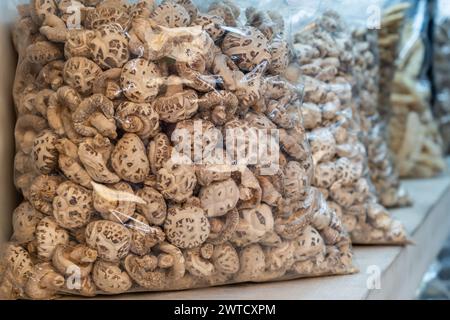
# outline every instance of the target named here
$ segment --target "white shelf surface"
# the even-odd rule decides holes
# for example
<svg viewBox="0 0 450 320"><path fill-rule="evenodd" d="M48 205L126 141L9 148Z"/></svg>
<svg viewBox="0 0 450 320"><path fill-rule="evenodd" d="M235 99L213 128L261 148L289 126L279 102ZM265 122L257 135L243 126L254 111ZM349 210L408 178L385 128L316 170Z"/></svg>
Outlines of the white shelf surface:
<svg viewBox="0 0 450 320"><path fill-rule="evenodd" d="M402 221L407 229L414 244L405 247L389 246L364 246L354 247L355 256L354 263L360 269L359 273L352 275L305 279L259 284L242 284L184 291L157 293L147 293L120 295L114 299L158 300L162 299L175 300L200 300L205 299L212 300L221 299L225 300L256 299L285 299L290 300L305 299L309 300L322 299L337 299L342 300L357 299L415 299L417 289L426 270L439 251L442 244L450 232L450 174L441 177L425 180L409 180L402 182L414 200L414 207L392 210L394 217ZM368 289L367 282L375 273L379 273L379 279L380 289ZM107 297L98 297L95 299L107 299Z"/></svg>

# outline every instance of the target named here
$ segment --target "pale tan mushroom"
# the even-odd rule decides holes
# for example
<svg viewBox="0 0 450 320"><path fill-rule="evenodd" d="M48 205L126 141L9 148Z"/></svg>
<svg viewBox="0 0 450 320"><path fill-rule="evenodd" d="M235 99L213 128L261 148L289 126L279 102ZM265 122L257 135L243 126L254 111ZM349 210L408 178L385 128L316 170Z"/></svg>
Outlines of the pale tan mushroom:
<svg viewBox="0 0 450 320"><path fill-rule="evenodd" d="M68 29L64 20L60 17L54 14L47 14L40 28L40 33L46 37L49 40L55 43L65 43L67 37L67 33Z"/></svg>
<svg viewBox="0 0 450 320"><path fill-rule="evenodd" d="M127 181L134 183L142 183L146 179L150 172L150 165L146 153L145 147L140 138L136 135L131 133L127 133L118 141L111 155L111 164L118 176Z"/></svg>
<svg viewBox="0 0 450 320"><path fill-rule="evenodd" d="M268 39L256 28L249 26L237 32L229 32L225 37L222 44L222 51L236 62L240 69L244 71L252 71L257 66L266 62L268 65L271 61L271 56L269 49Z"/></svg>
<svg viewBox="0 0 450 320"><path fill-rule="evenodd" d="M137 59L131 60L124 65L120 80L123 92L126 97L133 102L138 103L151 103L156 96L158 95L160 87L163 82L161 72L157 65L147 60L139 58Z"/></svg>
<svg viewBox="0 0 450 320"><path fill-rule="evenodd" d="M9 300L16 299L23 296L24 288L33 271L33 263L28 252L20 246L11 244L7 244L2 247L0 253L0 264L2 275L0 279L0 298Z"/></svg>
<svg viewBox="0 0 450 320"><path fill-rule="evenodd" d="M111 262L117 262L126 256L130 250L131 234L129 230L124 226L118 223L106 220L98 220L90 223L87 227L85 232L86 234L86 243L92 248L97 250L99 258Z"/></svg>
<svg viewBox="0 0 450 320"><path fill-rule="evenodd" d="M25 291L26 295L32 299L39 300L47 300L55 298L56 293L61 290L65 283L65 278L54 270L50 263L41 263L36 265L35 264L32 274L27 282L25 287Z"/></svg>
<svg viewBox="0 0 450 320"><path fill-rule="evenodd" d="M134 281L140 286L147 289L156 290L163 290L165 287L167 282L166 273L164 269L158 269L158 261L156 257L152 255L146 255L142 257L137 256L129 254L124 261L124 266L127 272Z"/></svg>
<svg viewBox="0 0 450 320"><path fill-rule="evenodd" d="M319 188L329 188L336 180L336 176L337 172L336 167L336 163L334 162L321 162L316 165L315 168L314 181L314 185L318 187Z"/></svg>
<svg viewBox="0 0 450 320"><path fill-rule="evenodd" d="M240 10L238 6L231 0L224 0L222 1L213 1L208 8L208 14L217 15L223 18L226 26L230 26L235 27L237 26L237 21L240 15Z"/></svg>
<svg viewBox="0 0 450 320"><path fill-rule="evenodd" d="M147 186L137 191L136 195L142 199L146 203L139 203L136 207L137 211L144 215L149 223L153 225L162 225L166 219L167 211L167 206L163 196L158 191L153 188Z"/></svg>
<svg viewBox="0 0 450 320"><path fill-rule="evenodd" d="M210 233L210 225L205 213L201 208L188 205L184 207L173 207L168 210L167 218L164 223L164 228L168 241L179 248L188 249L196 247L204 243L207 239Z"/></svg>
<svg viewBox="0 0 450 320"><path fill-rule="evenodd" d="M12 240L19 244L25 244L34 240L35 236L36 226L44 216L32 206L29 202L23 202L14 210L12 218L13 230Z"/></svg>
<svg viewBox="0 0 450 320"><path fill-rule="evenodd" d="M108 183L112 184L120 181L120 178L115 174L108 168L107 164L109 160L109 156L105 157L99 150L101 148L105 148L111 150L112 146L109 140L100 136L94 139L88 139L80 144L78 150L78 155L80 160L90 177L94 180L101 183Z"/></svg>
<svg viewBox="0 0 450 320"><path fill-rule="evenodd" d="M131 102L125 102L120 104L116 111L117 120L122 128L127 132L136 134L143 140L154 137L158 134L160 129L159 122L159 116L155 109L149 104L138 104Z"/></svg>
<svg viewBox="0 0 450 320"><path fill-rule="evenodd" d="M192 20L192 25L197 25L202 26L203 30L207 32L214 41L218 40L224 35L226 31L223 27L225 24L223 18L217 15L212 15L203 13L199 13L196 18Z"/></svg>
<svg viewBox="0 0 450 320"><path fill-rule="evenodd" d="M234 274L238 272L240 268L240 263L239 256L235 248L229 243L225 241L225 243L214 246L214 250L212 255L211 260L214 265L216 270L223 273L228 274Z"/></svg>
<svg viewBox="0 0 450 320"><path fill-rule="evenodd" d="M274 218L272 213L272 209L266 204L262 204L257 207L253 209L241 210L240 215L239 223L233 236L231 240L234 244L240 247L245 246L249 244L256 243L263 239L266 234L274 230Z"/></svg>
<svg viewBox="0 0 450 320"><path fill-rule="evenodd" d="M75 89L81 94L85 95L93 93L92 92L94 82L100 75L102 71L100 67L92 61L86 58L82 57L73 57L66 61L64 69L64 79L66 84Z"/></svg>
<svg viewBox="0 0 450 320"><path fill-rule="evenodd" d="M233 179L229 179L221 182L214 182L208 186L201 189L199 197L201 201L201 205L208 217L217 217L225 215L226 213L235 208L239 200L240 195L238 186L236 184Z"/></svg>
<svg viewBox="0 0 450 320"><path fill-rule="evenodd" d="M318 129L312 130L308 136L311 146L311 150L313 154L313 159L315 164L320 162L324 162L333 160L333 159L336 154L336 142L332 133L328 128L320 128Z"/></svg>
<svg viewBox="0 0 450 320"><path fill-rule="evenodd" d="M38 224L36 228L36 232L37 252L38 258L44 261L50 261L58 245L67 245L69 241L69 235L67 231L59 227L57 223L54 218L50 217L44 217Z"/></svg>
<svg viewBox="0 0 450 320"><path fill-rule="evenodd" d="M90 41L89 46L91 50L91 55L94 62L103 69L122 68L129 58L128 44L128 40L124 33L123 29L119 24L111 23L113 24L102 25L95 30L95 38Z"/></svg>
<svg viewBox="0 0 450 320"><path fill-rule="evenodd" d="M148 147L148 157L150 164L151 170L153 174L157 174L159 170L163 168L164 164L169 160L172 154L172 147L169 138L163 133L159 133L153 138Z"/></svg>
<svg viewBox="0 0 450 320"><path fill-rule="evenodd" d="M198 96L194 90L183 90L183 81L181 78L174 76L170 76L167 80L167 89L164 96L157 98L153 104L153 106L158 113L162 121L170 123L174 123L191 118L198 110Z"/></svg>
<svg viewBox="0 0 450 320"><path fill-rule="evenodd" d="M322 237L318 231L311 226L307 226L300 235L295 241L297 242L297 247L295 251L293 256L296 261L303 261L308 260L319 255L324 256L326 252L326 248L325 243Z"/></svg>
<svg viewBox="0 0 450 320"><path fill-rule="evenodd" d="M53 211L52 204L53 199L56 195L58 186L61 182L61 180L59 177L55 176L40 175L33 181L29 191L29 201L33 206L37 210L47 215L51 215Z"/></svg>
<svg viewBox="0 0 450 320"><path fill-rule="evenodd" d="M282 272L282 273L291 268L295 261L294 257L294 253L296 249L296 245L295 241L289 240L285 240L280 244L276 246L268 247L264 248L265 259L266 267L266 271L273 272L278 270Z"/></svg>
<svg viewBox="0 0 450 320"><path fill-rule="evenodd" d="M228 241L232 238L238 227L240 218L238 210L236 208L229 211L225 216L225 218L213 218L209 219L211 227L210 234L207 241L212 244L216 245L217 244L221 244Z"/></svg>
<svg viewBox="0 0 450 320"><path fill-rule="evenodd" d="M88 247L85 245L82 244L74 246L69 246L59 245L55 250L52 260L53 267L61 274L65 276L69 277L73 275L80 277L80 280L89 277L93 267L94 262L97 260L97 253L95 250Z"/></svg>
<svg viewBox="0 0 450 320"><path fill-rule="evenodd" d="M127 272L123 271L117 263L110 262L99 260L95 263L93 268L92 275L92 279L97 287L104 292L110 294L118 294L126 292L132 287L132 281L130 277Z"/></svg>
<svg viewBox="0 0 450 320"><path fill-rule="evenodd" d="M56 14L57 10L57 6L54 0L31 0L30 3L29 12L34 22L38 25L42 24L42 23L47 15L52 14Z"/></svg>
<svg viewBox="0 0 450 320"><path fill-rule="evenodd" d="M191 19L190 15L186 9L180 4L170 1L165 1L154 10L150 16L150 18L157 22L159 24L163 26L171 28L184 27L189 27Z"/></svg>
<svg viewBox="0 0 450 320"><path fill-rule="evenodd" d="M58 162L58 152L56 148L56 142L58 138L54 132L50 131L44 131L39 135L35 138L34 145L33 144L32 154L36 167L40 173L45 174L49 174L57 168Z"/></svg>
<svg viewBox="0 0 450 320"><path fill-rule="evenodd" d="M82 57L89 58L91 54L91 50L90 45L91 41L95 38L95 32L90 30L69 29L71 30L68 30L64 49L65 53L65 57L68 59L75 57Z"/></svg>
<svg viewBox="0 0 450 320"><path fill-rule="evenodd" d="M126 226L130 229L131 235L131 240L130 251L135 254L141 256L145 255L150 252L151 248L152 248L165 240L165 235L163 231L158 227L150 226L148 222L145 217L138 214L134 214L130 219Z"/></svg>
<svg viewBox="0 0 450 320"><path fill-rule="evenodd" d="M239 191L240 193L238 207L240 210L245 209L252 209L260 205L262 197L262 189L257 179L251 170L246 167L240 172L240 180Z"/></svg>
<svg viewBox="0 0 450 320"><path fill-rule="evenodd" d="M117 130L114 115L114 106L111 100L109 100L106 96L99 94L94 94L88 98L84 99L72 115L74 129L81 135L87 137L92 137L99 134L109 138L114 139L117 137Z"/></svg>
<svg viewBox="0 0 450 320"><path fill-rule="evenodd" d="M207 278L211 276L215 271L215 267L213 263L206 259L201 256L200 249L199 247L193 249L189 249L184 252L185 261L186 269L191 275L201 278Z"/></svg>
<svg viewBox="0 0 450 320"><path fill-rule="evenodd" d="M178 164L176 159L171 159L165 163L163 167L158 171L156 187L166 199L181 203L187 200L193 194L197 181L194 168L192 166L183 164Z"/></svg>
<svg viewBox="0 0 450 320"><path fill-rule="evenodd" d="M128 12L128 8L122 1L112 0L107 1L100 1L97 3L95 3L95 9L87 11L86 16L84 20L84 24L87 29L96 29L104 25L109 25L115 23L119 24L123 30L127 30L130 23L130 16Z"/></svg>
<svg viewBox="0 0 450 320"><path fill-rule="evenodd" d="M29 45L26 51L26 58L30 63L35 64L44 65L50 62L63 58L63 53L59 47L55 44L51 42L47 41L38 41L30 45Z"/></svg>
<svg viewBox="0 0 450 320"><path fill-rule="evenodd" d="M53 214L57 223L62 227L66 229L75 229L83 227L89 223L91 216L94 212L91 193L86 189L72 182L64 182L58 186L57 193L53 201Z"/></svg>
<svg viewBox="0 0 450 320"><path fill-rule="evenodd" d="M265 258L264 252L262 248L259 244L250 244L240 250L239 254L240 266L239 271L234 275L234 280L239 282L256 281L263 275L266 267Z"/></svg>
<svg viewBox="0 0 450 320"><path fill-rule="evenodd" d="M47 122L45 119L39 116L30 114L20 115L17 120L15 128L15 139L17 148L27 154L31 153L36 137L42 133L48 127Z"/></svg>

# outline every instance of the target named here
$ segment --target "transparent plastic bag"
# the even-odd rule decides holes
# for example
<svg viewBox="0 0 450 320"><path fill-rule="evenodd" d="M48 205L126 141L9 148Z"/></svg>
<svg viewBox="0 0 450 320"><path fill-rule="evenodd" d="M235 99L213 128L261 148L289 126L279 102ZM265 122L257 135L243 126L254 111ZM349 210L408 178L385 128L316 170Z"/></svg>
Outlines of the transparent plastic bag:
<svg viewBox="0 0 450 320"><path fill-rule="evenodd" d="M431 84L428 74L430 65L431 47L428 38L428 29L430 17L430 10L428 1L418 0L410 2L411 7L408 11L401 37L399 54L391 99L392 113L389 124L390 147L394 154L400 176L414 178L428 178L436 176L444 171L446 164L441 147L442 141L439 133L438 124L434 121L431 110Z"/></svg>
<svg viewBox="0 0 450 320"><path fill-rule="evenodd" d="M439 120L439 125L443 140L443 148L445 153L450 152L450 75L450 67L448 62L450 58L450 10L447 2L443 0L435 0L435 6L433 24L433 83L435 92L434 107L433 105L434 112Z"/></svg>
<svg viewBox="0 0 450 320"><path fill-rule="evenodd" d="M354 272L350 239L333 209L328 207L321 193L310 185L315 171L301 113L302 84L294 87L281 77L289 60L288 42L283 39L284 27L280 15L247 7L245 13L229 0L201 4L202 12L189 0L166 1L159 5L150 0L131 4L118 0L94 1L35 1L20 8L21 15L13 35L15 45L20 57L14 88L14 98L18 116L16 131L15 183L25 199L13 214L14 235L2 251L0 286L1 296L7 298L49 299L60 293L88 296L129 292L187 289L241 282L258 282Z"/></svg>
<svg viewBox="0 0 450 320"><path fill-rule="evenodd" d="M328 203L342 218L344 225L351 235L353 243L364 244L375 244L390 243L403 244L407 242L406 235L401 223L393 220L387 210L377 202L376 196L372 188L368 170L366 150L361 139L358 99L354 94L356 85L353 76L353 69L355 60L352 37L340 15L335 11L325 10L312 22L298 29L294 37L295 62L297 63L300 73L299 81L305 85L304 105L303 112L305 127L309 133L315 167L315 177L313 185L321 189ZM324 5L326 9L332 6Z"/></svg>
<svg viewBox="0 0 450 320"><path fill-rule="evenodd" d="M406 191L402 188L392 154L388 144L387 126L384 119L380 116L378 107L380 67L378 44L377 13L380 9L379 3L376 7L372 1L361 1L359 10L353 10L348 18L348 23L352 30L352 35L354 44L355 60L353 71L355 85L361 123L362 138L367 150L370 173L379 201L383 206L390 207L406 206L411 203ZM369 25L371 15L373 15L373 24Z"/></svg>

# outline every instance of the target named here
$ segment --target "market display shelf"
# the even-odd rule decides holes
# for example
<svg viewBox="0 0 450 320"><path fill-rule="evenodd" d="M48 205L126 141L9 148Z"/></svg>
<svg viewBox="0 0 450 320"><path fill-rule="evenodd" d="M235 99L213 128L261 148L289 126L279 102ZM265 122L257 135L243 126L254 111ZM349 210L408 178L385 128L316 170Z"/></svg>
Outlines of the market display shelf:
<svg viewBox="0 0 450 320"><path fill-rule="evenodd" d="M404 181L404 185L415 202L414 207L392 210L394 217L403 221L411 237L413 244L405 247L385 246L360 246L354 248L355 256L355 265L360 269L359 273L352 275L307 279L259 284L242 284L203 289L183 291L158 293L128 294L115 297L115 299L150 299L154 300L163 299L191 300L202 299L222 299L226 300L253 299L400 299L410 299L415 298L417 289L427 268L437 254L442 244L450 232L450 173L433 179ZM95 299L103 299L106 297L98 297Z"/></svg>

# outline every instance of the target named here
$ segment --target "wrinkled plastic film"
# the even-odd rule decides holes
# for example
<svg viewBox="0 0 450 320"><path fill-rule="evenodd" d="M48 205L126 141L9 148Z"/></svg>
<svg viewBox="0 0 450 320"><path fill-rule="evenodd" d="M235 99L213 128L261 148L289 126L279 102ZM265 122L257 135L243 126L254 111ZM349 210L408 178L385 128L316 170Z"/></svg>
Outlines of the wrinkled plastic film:
<svg viewBox="0 0 450 320"><path fill-rule="evenodd" d="M15 184L25 199L13 213L13 237L2 250L0 291L3 298L51 299L60 294L90 296L130 292L176 290L245 282L258 282L354 272L350 240L334 210L328 207L321 193L311 185L314 175L313 162L301 111L305 85L291 85L282 76L289 62L289 47L280 15L248 7L245 11L229 1L202 3L202 12L190 0L168 1L161 4L145 1L130 4L117 0L99 1L55 2L48 0L21 7L13 38L20 58L13 92L18 118L15 132L17 151L15 162Z"/></svg>

